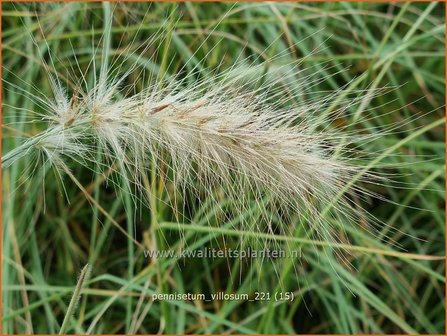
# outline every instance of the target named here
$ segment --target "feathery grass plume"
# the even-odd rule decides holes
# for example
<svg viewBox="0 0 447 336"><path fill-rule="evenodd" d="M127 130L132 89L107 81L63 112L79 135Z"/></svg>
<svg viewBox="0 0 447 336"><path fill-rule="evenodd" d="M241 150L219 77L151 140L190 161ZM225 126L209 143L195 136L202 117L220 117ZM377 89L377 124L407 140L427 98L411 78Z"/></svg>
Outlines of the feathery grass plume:
<svg viewBox="0 0 447 336"><path fill-rule="evenodd" d="M320 76L315 67L303 68L302 61L286 62L284 52L261 62L259 58L238 60L229 67L209 70L210 76L202 78L197 69L201 62L185 73L185 65L176 76L167 77L160 74L149 79L147 87L137 92L134 86L123 84L132 76L141 74L137 69L138 60L151 46L164 44L174 28L151 36L136 62L123 75L116 60L108 64L112 20L110 16L105 28L101 67L97 67L93 56L87 74L82 74L75 82L75 89L64 86L62 78L49 69L55 67L45 63L54 97L35 96L36 103L42 107L43 112L34 111L45 123L45 129L25 141L2 157L2 166L7 167L25 155L36 155L37 161L53 166L61 178L74 165L84 165L95 170L112 170L137 187L141 196L150 195L146 181L149 171L155 172L167 196L160 200L179 210L182 218L189 217L185 208L185 198L205 199L226 198L233 209L230 213L222 209L226 216L235 216L257 203L261 221L243 220L242 230L254 230L271 234L293 234L297 222L304 228L307 236L326 241L343 241L344 237L334 235L331 218L336 216L350 222L355 221L362 212L344 194L343 188L362 166L357 163L361 157L356 144L372 140L370 135L361 135L355 124L333 127L334 123L345 118L353 106L384 92L380 90L350 90L348 95L343 87L335 91L315 91L314 87L327 79ZM365 172L360 180L371 181L372 175ZM350 190L354 192L369 193L354 185ZM341 71L326 67L335 76ZM48 50L48 57L53 63L52 51ZM87 79L94 77L93 85L89 85Z"/></svg>
<svg viewBox="0 0 447 336"><path fill-rule="evenodd" d="M443 242L444 131L444 81L436 74L443 73L445 20L441 3L376 5L283 3L181 4L152 3L146 3L118 4L111 15L113 4L72 2L40 4L3 3L3 165L3 314L2 333L58 333L65 316L64 332L99 333L254 333L276 334L308 332L348 333L443 333ZM83 294L73 320L59 298L72 284L72 273L84 264L93 265L98 276L90 280L91 288ZM206 257L201 252L212 250L264 251L264 247L286 253L286 257ZM207 297L188 300L156 300L155 294L202 293ZM248 295L230 300L210 297L213 293ZM276 301L277 293L293 294L293 302ZM390 246L387 236L397 241L405 252ZM270 300L255 300L258 293L270 294ZM383 203L373 192L392 200ZM380 89L389 82L397 90ZM195 252L192 256L178 257L182 252Z"/></svg>

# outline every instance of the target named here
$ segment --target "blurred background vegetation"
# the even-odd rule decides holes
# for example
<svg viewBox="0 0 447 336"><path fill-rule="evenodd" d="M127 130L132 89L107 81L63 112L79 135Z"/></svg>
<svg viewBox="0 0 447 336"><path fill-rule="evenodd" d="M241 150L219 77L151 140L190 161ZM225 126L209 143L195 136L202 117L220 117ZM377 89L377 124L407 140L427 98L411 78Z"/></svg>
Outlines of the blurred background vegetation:
<svg viewBox="0 0 447 336"><path fill-rule="evenodd" d="M363 149L381 158L370 167L379 172L378 163L392 165L393 185L367 186L390 201L374 199L353 200L374 216L397 230L382 227L376 235L367 234L364 223L337 223L341 234L359 249L347 255L353 267L347 267L325 246L302 245L303 258L248 262L231 259L193 259L177 262L173 258L145 259L142 250L117 229L117 224L147 248L153 248L154 229L150 224L151 214L162 224L173 220L172 210L159 201L153 214L142 203L136 211L131 196L104 183L104 176L75 165L71 167L90 199L69 179L64 180L65 193L59 180L50 172L30 178L34 163L26 159L3 171L2 311L3 333L58 333L80 270L87 263L92 264L92 273L67 332L85 333L95 319L94 333L350 333L445 333L445 260L414 259L409 255L389 256L386 252L397 251L421 255L443 256L445 252L445 150L444 139L445 65L445 20L443 3L180 3L119 3L108 6L100 3L2 3L3 153L18 145L26 137L39 131L40 123L30 123L30 111L40 108L28 93L52 93L41 56L49 63L49 48L54 59L48 70L57 73L70 91L71 85L94 57L100 62L102 45L110 42L109 56L117 58L124 69L137 61L141 73L136 72L127 80L139 90L145 86L150 75L177 73L185 64L188 71L197 66L197 76L206 76L222 63L227 67L240 57L268 58L285 53L291 62L302 58L303 66L319 72L324 79L315 90L333 90L349 83L347 90L387 86L396 87L391 93L355 107L342 123L350 124L357 114L369 113L375 118L361 125L372 133L394 123L401 125L396 132L364 145ZM223 221L219 206L205 201L191 206L192 223L204 230L189 230L187 224L178 224L184 235L174 226L160 226L166 245L173 249L217 247L224 241L228 248L238 246L241 233L231 229L241 218ZM294 302L254 301L176 301L150 302L149 293L244 293L290 291L295 293ZM137 56L147 38L164 27L172 28L160 43L150 47L141 57ZM111 40L103 41L104 18L113 11ZM403 247L400 251L381 238L388 235ZM241 215L256 220L254 208ZM330 74L343 69L348 69L334 76ZM304 234L298 228L296 238ZM161 189L159 199L166 198Z"/></svg>

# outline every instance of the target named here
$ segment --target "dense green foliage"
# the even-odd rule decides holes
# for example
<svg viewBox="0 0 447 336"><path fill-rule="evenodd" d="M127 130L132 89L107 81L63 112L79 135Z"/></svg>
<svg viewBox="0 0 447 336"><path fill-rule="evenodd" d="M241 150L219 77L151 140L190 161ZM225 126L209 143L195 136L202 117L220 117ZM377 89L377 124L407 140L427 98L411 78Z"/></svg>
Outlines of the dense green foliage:
<svg viewBox="0 0 447 336"><path fill-rule="evenodd" d="M362 116L361 126L373 134L396 124L393 133L359 146L371 157L368 168L373 172L390 174L391 182L365 187L384 198L353 197L351 201L385 224L373 234L368 233L366 221L350 224L331 218L341 239L350 243L345 254L351 267L335 255L328 241L318 245L305 243L301 223L296 223L295 237L286 238L302 250L302 258L252 261L225 258L176 260L172 258L146 259L141 248L125 236L126 232L146 248L191 249L237 247L243 237L262 239L261 233L234 230L241 218L259 221L256 202L237 217L224 217L225 200L216 195L221 204L189 199L186 209L193 223L175 223L177 214L163 202L167 196L159 180L151 190L159 199L153 198L154 212L146 204L134 201L126 183L115 177L118 188L104 182L105 178L71 161L70 167L79 184L64 175L61 180L51 169L39 169L31 175L37 164L26 156L3 171L2 313L3 333L58 333L65 315L80 271L88 262L93 269L67 331L85 333L97 316L94 333L309 333L445 333L445 260L429 260L431 256L443 256L445 252L445 148L444 144L445 60L445 20L443 3L368 4L364 3L243 3L121 4L108 6L99 3L39 4L3 3L2 31L3 127L3 154L42 129L42 123L33 121L31 112L42 108L32 96L38 92L49 95L51 91L46 71L56 72L72 93L76 76L87 68L93 56L100 65L102 57L116 58L122 72L137 61L140 72L134 72L128 81L137 92L158 74L176 74L186 62L186 71L196 68L197 76L209 77L212 69L228 67L240 57L267 58L284 53L292 60L302 59L304 67L310 67L324 78L315 90L334 90L346 85L347 92L374 87L393 86L391 92L352 107L352 111L331 126L348 125ZM248 293L253 300L256 292L294 292L295 299L291 302L233 300L221 301L149 301L151 293ZM158 32L167 36L161 43L152 46L138 57L146 38ZM104 42L104 19L113 10L111 38ZM143 320L140 328L134 328L140 315ZM43 67L42 57L50 66Z"/></svg>

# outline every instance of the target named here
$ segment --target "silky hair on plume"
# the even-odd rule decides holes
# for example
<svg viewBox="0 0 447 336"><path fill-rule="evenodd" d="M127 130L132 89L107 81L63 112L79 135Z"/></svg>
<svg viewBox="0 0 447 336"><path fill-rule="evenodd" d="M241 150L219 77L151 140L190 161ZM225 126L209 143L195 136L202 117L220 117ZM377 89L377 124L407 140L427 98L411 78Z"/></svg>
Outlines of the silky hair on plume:
<svg viewBox="0 0 447 336"><path fill-rule="evenodd" d="M221 210L229 218L236 216L255 204L261 221L255 223L247 218L239 229L270 234L293 234L296 225L302 225L308 237L319 240L341 242L346 238L333 233L344 229L333 226L331 218L336 216L350 223L368 215L345 194L351 193L360 198L373 193L357 185L347 185L362 169L365 155L357 144L365 144L388 132L384 129L374 134L364 132L354 124L343 125L342 121L355 107L385 93L386 89L345 90L349 83L336 90L316 91L315 87L327 80L312 66L304 67L302 58L291 63L283 61L293 48L269 58L265 50L257 57L237 59L228 67L223 54L221 65L215 69L202 69L202 60L190 65L195 53L175 75L160 74L169 66L169 60L164 60L164 68L151 74L145 87L138 89L129 80L144 74L138 68L142 56L157 45L161 48L176 28L169 25L147 39L138 55L131 44L111 63L109 58L112 16L105 23L104 34L87 68L73 81L63 78L53 69L58 58L56 52L48 49L42 61L47 71L53 97L28 93L41 110L32 112L44 129L28 138L17 147L2 156L2 167L8 167L23 156L36 155L36 165L52 166L63 183L68 175L75 179L74 166L85 166L97 173L116 177L107 179L119 189L124 178L136 205L143 203L151 208L152 184L158 182L157 188L165 189L165 197L158 200L178 210L178 221L188 220L184 204L188 198L214 202L219 206L223 198L230 204L233 211ZM356 177L361 182L379 182L379 178L366 170ZM324 69L336 76L344 71L328 66ZM133 65L123 73L120 66L132 60ZM100 67L95 58L102 47ZM119 57L124 57L123 63L118 64ZM320 44L312 53L324 47ZM157 57L159 47L152 55Z"/></svg>

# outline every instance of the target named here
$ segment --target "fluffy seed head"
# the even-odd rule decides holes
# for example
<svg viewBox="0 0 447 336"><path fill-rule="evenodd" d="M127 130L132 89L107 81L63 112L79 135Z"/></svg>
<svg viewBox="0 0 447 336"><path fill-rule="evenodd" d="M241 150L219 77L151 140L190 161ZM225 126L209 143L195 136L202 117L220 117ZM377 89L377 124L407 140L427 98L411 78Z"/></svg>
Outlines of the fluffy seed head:
<svg viewBox="0 0 447 336"><path fill-rule="evenodd" d="M43 97L47 108L42 118L48 122L46 129L3 157L3 165L7 166L30 151L37 150L62 173L70 159L90 167L92 160L97 167L98 154L103 169L113 169L139 188L142 196L148 194L145 181L151 169L163 178L165 187L174 190L168 201L172 207L185 206L177 203L191 193L198 198L215 198L220 191L239 212L246 209L254 202L258 204L261 216L268 226L256 228L273 233L291 233L295 224L306 225L308 234L325 239L334 238L326 210L328 204L333 205L332 210L347 220L352 220L357 212L340 193L344 186L357 171L358 167L350 163L353 152L352 144L360 139L359 133L347 131L348 127L339 128L331 127L331 123L344 116L352 106L366 98L360 90L355 97L345 97L343 88L330 92L314 92L313 87L322 81L318 73L302 68L300 62L275 66L275 60L256 64L239 63L224 71L214 73L207 79L189 80L195 76L194 70L185 76L162 80L158 78L144 90L129 94L122 84L131 72L114 78L102 73L94 84L85 90L77 89L69 96L57 77L49 74L54 98ZM289 84L292 80L295 84L293 91Z"/></svg>

